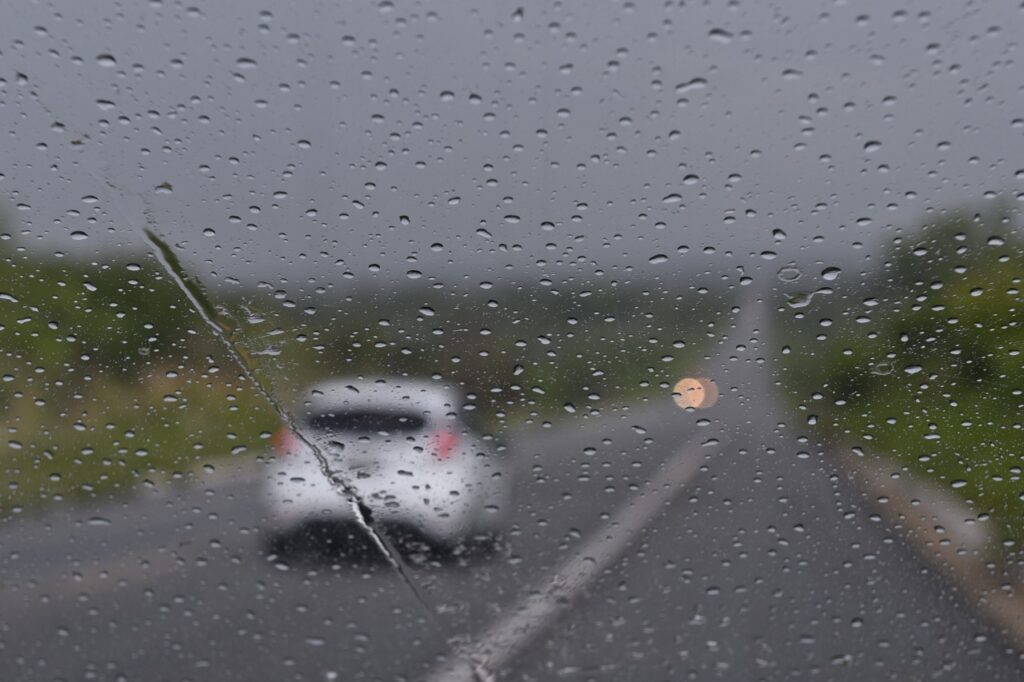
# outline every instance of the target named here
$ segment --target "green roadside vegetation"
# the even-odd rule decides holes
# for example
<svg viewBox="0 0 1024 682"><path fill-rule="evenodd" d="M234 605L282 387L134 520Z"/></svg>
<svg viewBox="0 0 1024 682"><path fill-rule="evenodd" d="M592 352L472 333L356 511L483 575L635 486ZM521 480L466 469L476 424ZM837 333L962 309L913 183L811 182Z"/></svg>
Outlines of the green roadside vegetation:
<svg viewBox="0 0 1024 682"><path fill-rule="evenodd" d="M232 458L259 457L279 423L277 414L151 253L103 253L90 260L63 258L22 247L6 234L0 245L0 422L3 428L0 519L31 512L63 499L99 500ZM333 287L287 294L274 288L217 288L210 297L217 316L263 386L288 407L306 384L332 376L431 376L466 390L484 428L497 435L520 426L561 418L585 418L591 412L666 394L678 376L688 370L711 340L723 297L703 288L607 281L592 286L506 283L471 293L428 286L340 293Z"/></svg>
<svg viewBox="0 0 1024 682"><path fill-rule="evenodd" d="M247 452L260 447L261 434L273 428L273 414L242 376L172 282L160 273L151 259L126 256L81 263L60 259L42 260L5 242L0 253L0 301L0 422L4 429L0 512L5 517L67 498L98 498L184 473L219 456Z"/></svg>
<svg viewBox="0 0 1024 682"><path fill-rule="evenodd" d="M1024 415L1024 314L1022 283L1024 279L1024 246L1010 210L998 205L979 212L967 209L945 215L894 240L879 267L861 277L845 273L804 307L802 294L790 299L797 307L783 306L778 323L788 346L781 359L785 378L802 413L837 446L860 447L866 455L892 458L912 472L927 477L964 499L980 519L988 519L1008 552L1024 541Z"/></svg>

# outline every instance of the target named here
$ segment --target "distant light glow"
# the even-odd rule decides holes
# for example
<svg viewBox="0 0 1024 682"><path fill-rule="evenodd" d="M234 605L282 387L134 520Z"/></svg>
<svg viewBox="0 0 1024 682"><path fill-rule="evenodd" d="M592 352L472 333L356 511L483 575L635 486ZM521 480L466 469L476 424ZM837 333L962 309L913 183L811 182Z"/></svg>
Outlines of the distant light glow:
<svg viewBox="0 0 1024 682"><path fill-rule="evenodd" d="M711 379L703 378L686 377L679 380L673 388L673 397L676 404L682 409L693 408L706 408L716 404L718 397L718 391L717 386Z"/></svg>

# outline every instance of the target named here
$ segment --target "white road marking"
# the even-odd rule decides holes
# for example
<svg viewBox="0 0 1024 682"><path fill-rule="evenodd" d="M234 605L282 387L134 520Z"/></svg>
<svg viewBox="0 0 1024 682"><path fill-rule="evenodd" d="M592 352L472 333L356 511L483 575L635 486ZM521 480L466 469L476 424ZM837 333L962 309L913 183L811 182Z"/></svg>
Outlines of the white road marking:
<svg viewBox="0 0 1024 682"><path fill-rule="evenodd" d="M662 470L639 498L620 509L605 527L594 533L584 546L562 564L548 581L532 590L517 604L506 609L509 615L493 623L480 638L455 652L452 658L428 677L429 682L490 682L496 679L495 672L502 669L521 651L557 620L586 587L621 556L638 535L679 493L686 482L694 476L703 460L695 451L701 444L701 437L695 437L667 461Z"/></svg>

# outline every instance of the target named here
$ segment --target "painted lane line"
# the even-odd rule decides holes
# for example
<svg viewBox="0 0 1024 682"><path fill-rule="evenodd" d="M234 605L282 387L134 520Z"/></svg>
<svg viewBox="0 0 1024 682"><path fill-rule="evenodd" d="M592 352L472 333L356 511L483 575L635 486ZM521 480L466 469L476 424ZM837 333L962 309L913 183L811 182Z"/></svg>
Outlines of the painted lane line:
<svg viewBox="0 0 1024 682"><path fill-rule="evenodd" d="M701 442L702 437L694 437L667 461L659 475L650 483L642 495L619 510L609 522L558 568L549 580L532 590L518 603L507 609L509 615L493 623L477 641L459 649L447 663L434 671L427 679L431 682L490 682L496 679L496 672L507 666L518 654L556 621L589 584L620 557L643 529L680 493L684 485L696 474L703 459L696 452L697 448L722 444L718 441Z"/></svg>

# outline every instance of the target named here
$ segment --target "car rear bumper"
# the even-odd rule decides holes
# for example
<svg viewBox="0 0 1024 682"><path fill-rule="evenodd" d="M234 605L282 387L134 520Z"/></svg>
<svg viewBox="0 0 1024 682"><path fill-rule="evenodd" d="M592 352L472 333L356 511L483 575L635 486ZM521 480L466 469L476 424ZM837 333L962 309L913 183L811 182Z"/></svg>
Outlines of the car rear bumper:
<svg viewBox="0 0 1024 682"><path fill-rule="evenodd" d="M492 532L499 529L502 514L494 509L496 501L507 498L505 491L495 486L465 486L453 495L448 486L432 485L420 479L399 482L389 480L385 492L374 489L385 487L372 481L361 481L357 483L361 501L369 511L375 524L400 526L413 529L435 542L453 544L464 538L480 532ZM358 522L359 516L355 502L341 490L336 488L317 470L297 473L294 466L287 469L273 469L266 479L263 490L265 514L264 529L272 534L285 533L310 522Z"/></svg>

